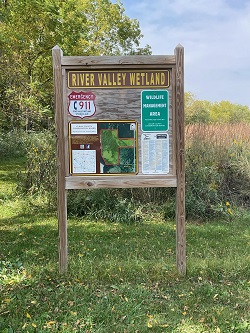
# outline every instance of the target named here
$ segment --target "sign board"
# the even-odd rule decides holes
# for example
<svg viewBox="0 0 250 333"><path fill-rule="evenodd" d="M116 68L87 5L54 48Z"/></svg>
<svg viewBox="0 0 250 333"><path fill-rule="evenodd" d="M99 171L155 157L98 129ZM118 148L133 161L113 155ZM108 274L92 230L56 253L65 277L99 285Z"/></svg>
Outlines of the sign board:
<svg viewBox="0 0 250 333"><path fill-rule="evenodd" d="M168 96L169 94L167 90L143 90L141 94L141 119L142 131L151 132L168 131L169 127L169 107Z"/></svg>
<svg viewBox="0 0 250 333"><path fill-rule="evenodd" d="M55 114L57 138L58 192L59 257L59 265L61 273L67 269L67 190L76 189L107 188L172 187L177 187L176 205L177 245L177 267L180 272L185 273L186 268L185 245L185 180L184 157L184 86L183 66L184 50L182 46L178 44L173 55L154 56L149 55L117 56L88 56L64 57L60 48L56 46L52 49L53 59L54 87L55 95Z"/></svg>
<svg viewBox="0 0 250 333"><path fill-rule="evenodd" d="M68 86L70 89L83 88L114 88L121 89L132 88L157 88L161 87L168 88L170 85L170 70L150 70L146 69L140 70L123 70L116 70L80 71L68 71Z"/></svg>

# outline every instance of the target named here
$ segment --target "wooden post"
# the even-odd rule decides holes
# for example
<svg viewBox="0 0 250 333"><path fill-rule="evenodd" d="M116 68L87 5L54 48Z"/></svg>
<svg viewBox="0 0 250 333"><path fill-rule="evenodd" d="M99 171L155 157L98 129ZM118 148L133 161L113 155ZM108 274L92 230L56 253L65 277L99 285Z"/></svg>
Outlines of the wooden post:
<svg viewBox="0 0 250 333"><path fill-rule="evenodd" d="M59 270L61 274L67 270L67 202L67 194L65 188L65 177L66 173L65 164L65 150L64 135L63 94L63 85L62 70L61 61L63 54L62 50L57 46L52 49L53 63L54 91L54 95L56 131L57 143L57 194L58 214L59 250Z"/></svg>
<svg viewBox="0 0 250 333"><path fill-rule="evenodd" d="M185 153L184 130L184 49L180 44L175 48L176 62L176 156L177 178L176 218L176 262L178 271L182 274L186 274L186 237L185 214Z"/></svg>

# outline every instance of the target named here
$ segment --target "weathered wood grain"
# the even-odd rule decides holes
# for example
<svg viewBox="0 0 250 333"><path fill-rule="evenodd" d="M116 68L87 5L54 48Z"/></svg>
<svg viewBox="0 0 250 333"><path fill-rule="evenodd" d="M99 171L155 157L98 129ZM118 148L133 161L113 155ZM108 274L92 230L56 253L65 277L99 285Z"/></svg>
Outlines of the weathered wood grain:
<svg viewBox="0 0 250 333"><path fill-rule="evenodd" d="M122 65L124 69L127 64L130 68L132 64L137 66L139 65L151 65L149 66L157 65L159 68L159 65L164 65L164 66L168 65L170 66L175 65L176 61L175 55L160 55L156 56L148 55L137 55L135 56L77 56L64 56L62 59L62 66L74 66L75 69L77 66L81 66L81 68L93 66L96 68L99 66L105 67L112 66L112 67Z"/></svg>
<svg viewBox="0 0 250 333"><path fill-rule="evenodd" d="M66 172L65 167L66 166L65 159L65 136L64 125L65 125L63 109L63 80L61 66L62 53L61 49L57 45L52 49L53 63L54 91L55 117L56 126L57 146L57 194L58 214L59 250L59 269L61 273L65 272L67 268L67 202L65 184L65 176Z"/></svg>
<svg viewBox="0 0 250 333"><path fill-rule="evenodd" d="M154 187L177 187L177 178L169 176L156 176L136 175L134 176L76 176L66 177L66 189L80 189L103 188L123 188Z"/></svg>
<svg viewBox="0 0 250 333"><path fill-rule="evenodd" d="M185 157L184 126L184 48L180 45L178 45L175 50L176 60L177 64L176 65L176 156L177 178L177 187L176 210L176 231L177 267L180 273L186 274L186 237L185 214Z"/></svg>

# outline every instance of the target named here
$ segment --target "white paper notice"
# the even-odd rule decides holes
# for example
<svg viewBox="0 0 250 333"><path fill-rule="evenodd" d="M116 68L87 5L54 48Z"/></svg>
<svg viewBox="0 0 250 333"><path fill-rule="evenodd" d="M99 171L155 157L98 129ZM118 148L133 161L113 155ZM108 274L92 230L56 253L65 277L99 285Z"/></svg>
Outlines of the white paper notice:
<svg viewBox="0 0 250 333"><path fill-rule="evenodd" d="M97 123L90 123L84 122L86 123L71 123L71 134L97 134Z"/></svg>
<svg viewBox="0 0 250 333"><path fill-rule="evenodd" d="M169 135L166 133L142 133L142 174L169 174Z"/></svg>
<svg viewBox="0 0 250 333"><path fill-rule="evenodd" d="M72 161L73 173L80 173L78 174L85 173L96 173L96 150L72 150Z"/></svg>

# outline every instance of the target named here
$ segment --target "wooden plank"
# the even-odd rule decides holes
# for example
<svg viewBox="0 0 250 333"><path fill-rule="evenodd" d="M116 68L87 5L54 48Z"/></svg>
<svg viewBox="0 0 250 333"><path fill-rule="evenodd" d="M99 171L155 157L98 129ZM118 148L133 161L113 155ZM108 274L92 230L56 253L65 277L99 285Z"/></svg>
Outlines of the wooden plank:
<svg viewBox="0 0 250 333"><path fill-rule="evenodd" d="M142 175L144 176L137 175L135 176L78 176L74 176L66 177L66 189L76 189L111 188L123 188L154 187L177 187L177 181L176 177L163 177L159 176L157 177Z"/></svg>
<svg viewBox="0 0 250 333"><path fill-rule="evenodd" d="M54 91L55 101L55 120L56 126L57 148L57 194L58 214L59 250L59 271L62 273L66 271L67 267L67 202L65 186L65 143L64 126L63 103L63 83L61 67L61 59L63 54L61 50L57 45L52 49L53 65Z"/></svg>
<svg viewBox="0 0 250 333"><path fill-rule="evenodd" d="M75 69L77 66L81 66L81 68L85 68L82 66L93 66L97 69L97 66L109 66L120 65L124 66L129 65L136 65L138 69L138 65L151 65L149 66L155 65L159 66L160 65L168 65L172 66L176 64L176 59L175 55L137 55L133 56L76 56L64 56L62 59L62 66L74 66Z"/></svg>
<svg viewBox="0 0 250 333"><path fill-rule="evenodd" d="M71 69L78 70L94 70L98 71L105 70L109 70L113 69L121 71L124 70L138 70L155 69L153 70L170 69L175 68L175 65L168 64L148 65L132 65L134 64L126 65L114 65L110 64L112 65L78 65L72 66L68 65L62 67L67 70L73 70Z"/></svg>
<svg viewBox="0 0 250 333"><path fill-rule="evenodd" d="M186 274L186 237L185 214L185 154L184 131L184 48L180 44L175 48L176 62L177 62L176 67L176 156L177 178L177 187L176 210L176 249L177 255L176 259L178 271L182 274Z"/></svg>

